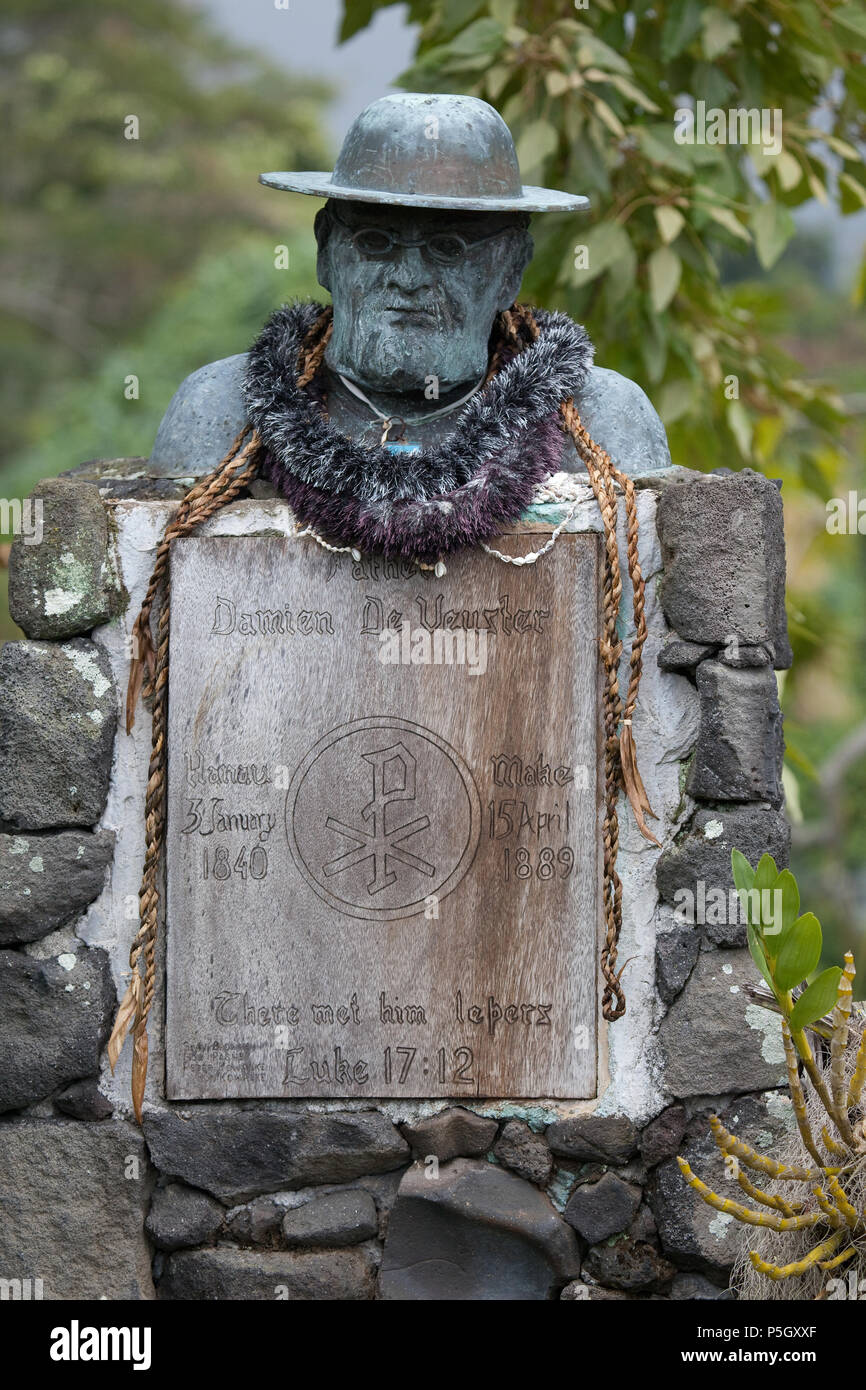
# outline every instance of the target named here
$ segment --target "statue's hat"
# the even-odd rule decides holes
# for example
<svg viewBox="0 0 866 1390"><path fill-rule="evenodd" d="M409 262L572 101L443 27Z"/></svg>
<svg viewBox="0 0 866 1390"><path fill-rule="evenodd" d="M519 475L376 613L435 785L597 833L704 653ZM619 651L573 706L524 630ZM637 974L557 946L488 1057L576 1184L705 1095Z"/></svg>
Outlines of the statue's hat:
<svg viewBox="0 0 866 1390"><path fill-rule="evenodd" d="M321 197L400 206L490 212L578 211L589 207L588 197L522 184L516 149L508 127L493 107L480 99L458 94L390 94L370 104L354 121L345 138L333 171L261 173L260 182L270 187Z"/></svg>

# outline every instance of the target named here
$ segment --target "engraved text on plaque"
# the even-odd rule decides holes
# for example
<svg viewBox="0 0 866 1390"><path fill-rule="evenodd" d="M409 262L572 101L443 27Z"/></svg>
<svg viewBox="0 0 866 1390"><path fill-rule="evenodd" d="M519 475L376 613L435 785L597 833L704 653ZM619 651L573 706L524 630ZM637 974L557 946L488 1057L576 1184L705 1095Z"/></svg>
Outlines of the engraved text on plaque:
<svg viewBox="0 0 866 1390"><path fill-rule="evenodd" d="M595 1095L598 925L600 888L598 817L598 542L595 536L564 535L538 565L520 569L475 552L452 557L443 578L399 562L332 556L311 544L274 538L191 538L173 545L169 731L166 1037L169 1098L446 1096L583 1097ZM507 539L515 553L538 541L537 532Z"/></svg>

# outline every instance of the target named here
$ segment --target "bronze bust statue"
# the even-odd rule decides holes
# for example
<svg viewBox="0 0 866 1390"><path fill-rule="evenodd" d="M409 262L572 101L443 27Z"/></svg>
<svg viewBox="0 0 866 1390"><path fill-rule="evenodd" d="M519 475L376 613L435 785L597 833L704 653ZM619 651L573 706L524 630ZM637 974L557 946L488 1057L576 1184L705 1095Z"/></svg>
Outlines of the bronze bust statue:
<svg viewBox="0 0 866 1390"><path fill-rule="evenodd" d="M533 247L528 220L532 211L578 211L589 205L585 197L522 185L513 140L499 114L481 100L464 96L397 94L375 101L351 125L333 173L272 173L260 175L264 185L328 199L316 218L318 280L333 298L333 320L319 379L333 430L369 449L385 443L395 453L435 449L453 441L468 404L488 375L494 322L514 305ZM156 474L198 477L217 465L245 420L249 419L249 355L244 353L205 365L184 381L168 408L156 438L151 463ZM592 364L587 341L581 371L570 378L576 407L587 430L624 472L633 475L666 467L670 461L663 425L640 387L619 374ZM582 471L582 462L563 434L556 469Z"/></svg>

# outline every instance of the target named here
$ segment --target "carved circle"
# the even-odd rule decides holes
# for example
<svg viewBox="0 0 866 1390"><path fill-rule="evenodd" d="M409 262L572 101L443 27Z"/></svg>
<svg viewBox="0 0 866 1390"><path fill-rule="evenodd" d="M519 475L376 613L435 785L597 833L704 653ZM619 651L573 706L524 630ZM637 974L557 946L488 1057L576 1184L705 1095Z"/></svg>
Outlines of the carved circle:
<svg viewBox="0 0 866 1390"><path fill-rule="evenodd" d="M432 894L440 901L456 887L473 862L481 829L481 803L472 775L462 756L439 735L421 725L400 718L383 716L352 720L327 732L309 751L294 773L287 797L285 819L288 844L296 867L316 894L339 912L366 920L387 921L419 915Z"/></svg>

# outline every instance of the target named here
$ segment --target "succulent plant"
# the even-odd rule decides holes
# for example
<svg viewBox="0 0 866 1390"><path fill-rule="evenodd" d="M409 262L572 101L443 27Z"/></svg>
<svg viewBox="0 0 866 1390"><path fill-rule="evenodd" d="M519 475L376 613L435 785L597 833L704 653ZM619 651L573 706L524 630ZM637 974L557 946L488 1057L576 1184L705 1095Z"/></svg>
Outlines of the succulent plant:
<svg viewBox="0 0 866 1390"><path fill-rule="evenodd" d="M709 1120L713 1137L725 1160L726 1170L754 1205L721 1196L700 1180L681 1156L677 1159L684 1178L708 1205L763 1233L772 1232L791 1239L778 1241L765 1237L748 1255L752 1270L775 1284L809 1274L813 1291L824 1273L855 1260L866 1262L866 1113L863 1106L866 1083L866 1016L862 1007L853 1003L854 959L848 951L843 967L832 966L804 985L819 963L822 946L821 924L812 912L800 914L799 888L791 871L780 871L769 854L754 869L738 850L732 852L733 875L746 918L749 950L767 986L750 991L754 1000L780 1014L790 1093L799 1137L796 1152L778 1157L764 1156L729 1132L714 1114ZM741 1281L741 1292L761 1297L747 1279ZM769 1293L765 1296L802 1297L803 1293Z"/></svg>

